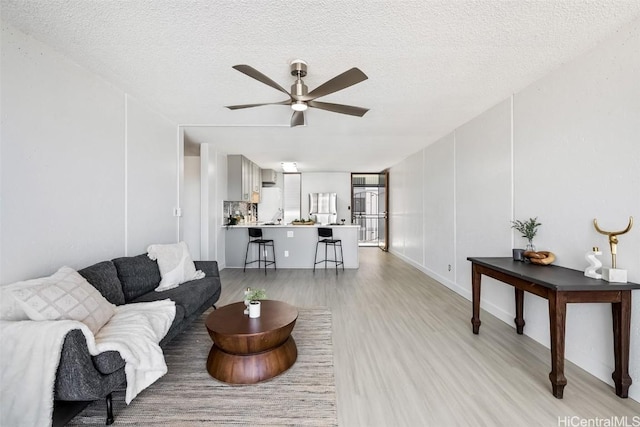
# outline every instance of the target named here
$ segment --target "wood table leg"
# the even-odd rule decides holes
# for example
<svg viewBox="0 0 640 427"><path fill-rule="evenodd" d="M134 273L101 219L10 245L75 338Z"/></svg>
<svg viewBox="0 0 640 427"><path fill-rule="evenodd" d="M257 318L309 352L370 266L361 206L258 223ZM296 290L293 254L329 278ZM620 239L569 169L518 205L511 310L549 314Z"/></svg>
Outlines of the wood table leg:
<svg viewBox="0 0 640 427"><path fill-rule="evenodd" d="M565 334L566 316L566 300L561 292L550 292L548 297L549 309L550 331L551 361L552 369L549 375L549 378L552 384L553 395L558 399L562 399L563 395L563 390L567 383L564 373Z"/></svg>
<svg viewBox="0 0 640 427"><path fill-rule="evenodd" d="M472 264L472 299L473 313L471 321L473 328L473 333L478 334L481 323L480 318L480 302L481 280L481 275L476 264Z"/></svg>
<svg viewBox="0 0 640 427"><path fill-rule="evenodd" d="M629 365L630 329L631 305L631 291L621 291L621 301L618 303L612 303L613 326L614 346L615 371L611 374L615 384L616 395L623 398L628 398L628 390L633 381L628 373Z"/></svg>
<svg viewBox="0 0 640 427"><path fill-rule="evenodd" d="M524 290L515 288L515 306L516 316L514 320L516 327L517 334L523 335L523 329L525 325L523 314Z"/></svg>

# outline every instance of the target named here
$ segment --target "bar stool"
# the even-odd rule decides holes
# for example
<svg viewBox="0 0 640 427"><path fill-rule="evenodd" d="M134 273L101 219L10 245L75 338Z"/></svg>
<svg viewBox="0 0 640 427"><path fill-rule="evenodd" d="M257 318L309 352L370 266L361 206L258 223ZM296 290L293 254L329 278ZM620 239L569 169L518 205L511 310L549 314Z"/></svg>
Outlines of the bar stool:
<svg viewBox="0 0 640 427"><path fill-rule="evenodd" d="M316 265L323 262L325 263L325 270L327 267L327 262L333 262L335 266L336 270L336 276L338 273L338 266L341 265L344 272L343 251L341 241L341 239L333 239L333 230L330 228L318 228L318 240L316 244L316 248L314 262L314 266L313 271L315 272ZM323 260L317 261L317 256L318 248L319 244L325 244L325 256ZM330 244L333 246L334 255L334 259L327 259L327 248ZM336 246L339 246L341 255L340 260L338 260Z"/></svg>
<svg viewBox="0 0 640 427"><path fill-rule="evenodd" d="M275 270L276 267L274 241L271 239L263 239L262 228L248 228L249 239L247 246L243 271L244 273L246 270L246 265L258 262L258 267L259 269L264 261L265 275L267 274L267 266L273 264ZM252 244L258 244L258 260L247 261L249 249ZM265 247L271 247L273 257L270 261L267 257L268 253ZM264 252L264 260L261 258Z"/></svg>

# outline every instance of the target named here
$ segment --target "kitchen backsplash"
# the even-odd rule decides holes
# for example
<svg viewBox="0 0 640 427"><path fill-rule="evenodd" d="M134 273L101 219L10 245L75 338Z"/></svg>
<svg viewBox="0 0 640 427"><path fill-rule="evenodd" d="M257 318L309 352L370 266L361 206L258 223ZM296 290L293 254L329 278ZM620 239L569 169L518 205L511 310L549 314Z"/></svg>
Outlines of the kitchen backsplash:
<svg viewBox="0 0 640 427"><path fill-rule="evenodd" d="M223 224L228 224L230 217L235 218L238 223L254 222L257 221L258 215L258 204L254 203L235 201L223 201Z"/></svg>

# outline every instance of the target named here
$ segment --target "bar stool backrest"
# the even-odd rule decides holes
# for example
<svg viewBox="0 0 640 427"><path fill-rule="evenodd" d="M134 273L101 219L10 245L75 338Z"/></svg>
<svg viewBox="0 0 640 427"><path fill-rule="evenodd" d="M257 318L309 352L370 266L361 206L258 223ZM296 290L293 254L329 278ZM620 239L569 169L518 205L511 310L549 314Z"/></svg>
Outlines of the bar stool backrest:
<svg viewBox="0 0 640 427"><path fill-rule="evenodd" d="M262 238L263 234L262 233L262 229L260 228L248 228L249 237L252 238Z"/></svg>
<svg viewBox="0 0 640 427"><path fill-rule="evenodd" d="M332 238L333 236L333 232L331 228L318 228L318 236L322 238Z"/></svg>

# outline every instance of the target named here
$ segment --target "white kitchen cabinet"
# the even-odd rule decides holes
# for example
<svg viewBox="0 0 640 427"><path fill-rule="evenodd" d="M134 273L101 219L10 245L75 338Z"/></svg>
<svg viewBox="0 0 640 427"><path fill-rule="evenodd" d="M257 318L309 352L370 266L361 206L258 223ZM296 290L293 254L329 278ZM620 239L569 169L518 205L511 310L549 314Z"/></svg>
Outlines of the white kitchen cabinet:
<svg viewBox="0 0 640 427"><path fill-rule="evenodd" d="M261 171L258 165L252 162L247 158L241 155L230 155L227 157L228 163L227 167L228 201L241 201L253 203L259 203L260 199L261 183Z"/></svg>

